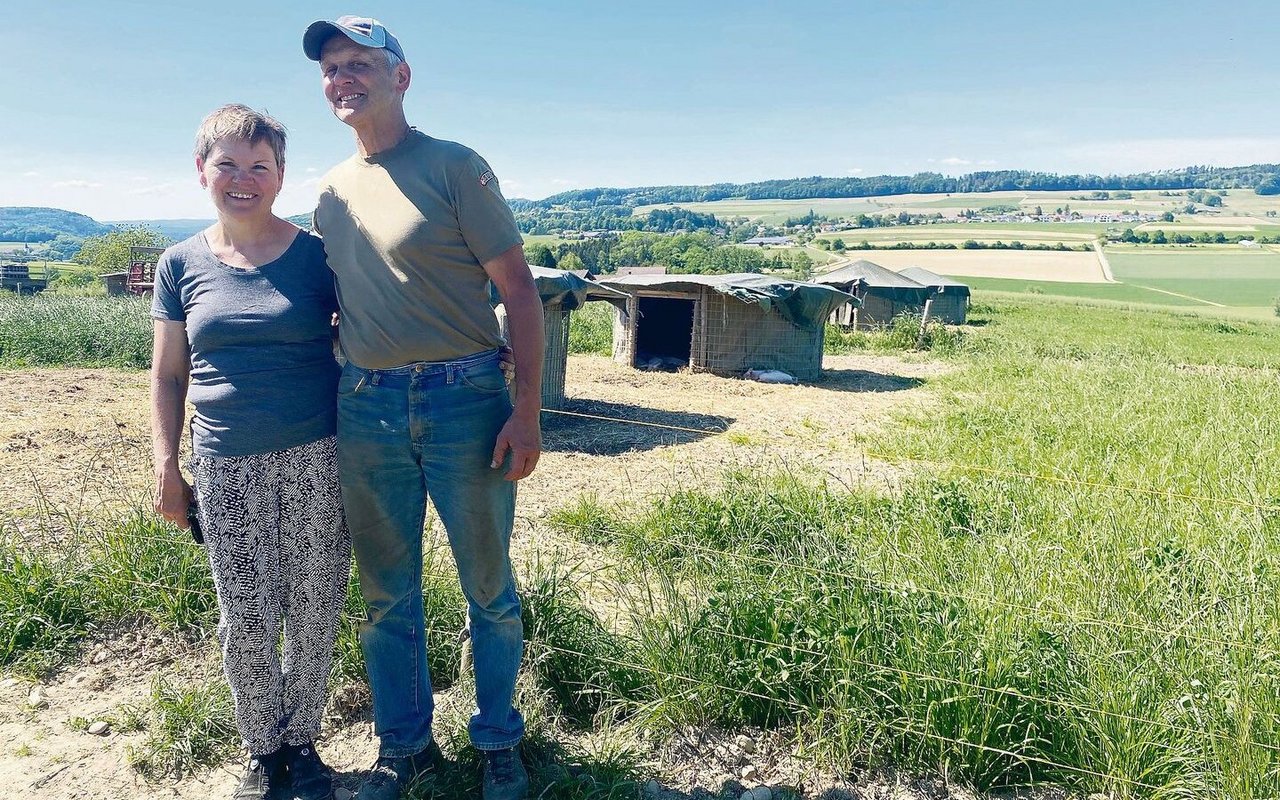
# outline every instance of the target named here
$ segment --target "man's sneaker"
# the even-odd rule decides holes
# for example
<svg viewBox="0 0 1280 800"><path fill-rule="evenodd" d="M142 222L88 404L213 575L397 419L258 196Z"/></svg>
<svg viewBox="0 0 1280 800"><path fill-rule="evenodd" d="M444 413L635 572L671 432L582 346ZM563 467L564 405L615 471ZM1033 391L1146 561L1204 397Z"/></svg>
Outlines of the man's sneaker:
<svg viewBox="0 0 1280 800"><path fill-rule="evenodd" d="M283 749L291 793L292 800L330 800L333 796L334 791L332 770L323 762L314 748L314 742L300 745L288 745Z"/></svg>
<svg viewBox="0 0 1280 800"><path fill-rule="evenodd" d="M485 762L483 784L483 800L524 800L527 795L529 783L527 772L522 762L518 749L512 748L483 752Z"/></svg>
<svg viewBox="0 0 1280 800"><path fill-rule="evenodd" d="M249 763L239 783L232 796L232 800L264 800L271 795L273 785L278 787L284 783L283 762L279 751L268 754L251 756Z"/></svg>
<svg viewBox="0 0 1280 800"><path fill-rule="evenodd" d="M401 757L379 757L367 778L361 785L357 796L358 800L399 800L403 791L419 780L435 773L443 759L440 749L433 740L420 752L411 756Z"/></svg>

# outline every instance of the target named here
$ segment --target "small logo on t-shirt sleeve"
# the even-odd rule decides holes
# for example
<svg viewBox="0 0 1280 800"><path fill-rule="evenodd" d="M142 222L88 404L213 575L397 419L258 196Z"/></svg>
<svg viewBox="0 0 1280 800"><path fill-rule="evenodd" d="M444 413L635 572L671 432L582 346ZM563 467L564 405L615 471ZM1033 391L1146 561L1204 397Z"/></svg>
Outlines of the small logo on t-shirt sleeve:
<svg viewBox="0 0 1280 800"><path fill-rule="evenodd" d="M491 170L487 170L479 176L479 181L482 186L488 186L488 184L497 178Z"/></svg>

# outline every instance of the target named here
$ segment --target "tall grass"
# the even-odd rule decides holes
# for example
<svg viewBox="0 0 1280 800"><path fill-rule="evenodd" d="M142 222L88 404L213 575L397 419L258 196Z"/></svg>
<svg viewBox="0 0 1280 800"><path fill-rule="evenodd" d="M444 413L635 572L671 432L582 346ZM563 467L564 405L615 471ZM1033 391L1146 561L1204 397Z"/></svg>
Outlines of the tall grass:
<svg viewBox="0 0 1280 800"><path fill-rule="evenodd" d="M204 549L195 546L188 536L139 512L131 516L98 522L81 540L56 547L34 548L10 536L0 535L0 632L0 666L34 674L54 668L73 652L79 640L98 626L123 619L142 619L171 630L211 631L216 605Z"/></svg>
<svg viewBox="0 0 1280 800"><path fill-rule="evenodd" d="M590 302L571 313L569 325L569 353L573 354L609 356L612 352L613 320L614 309L611 304L604 302Z"/></svg>
<svg viewBox="0 0 1280 800"><path fill-rule="evenodd" d="M919 478L894 497L805 484L788 478L739 476L722 494L687 491L638 518L617 513L610 531L627 577L656 588L650 600L635 605L608 647L592 647L637 667L626 681L601 682L609 662L581 663L560 672L587 686L612 689L604 701L679 724L797 725L812 749L836 764L858 762L947 771L983 788L1044 782L1123 796L1255 796L1280 790L1271 756L1280 745L1280 624L1274 608L1280 590L1275 553L1258 553L1266 537L1255 527L1252 544L1221 542L1222 527L1185 501L1129 500L1100 507L1093 493L1005 479Z"/></svg>
<svg viewBox="0 0 1280 800"><path fill-rule="evenodd" d="M11 367L58 366L149 368L151 355L152 323L149 317L149 300L132 297L96 297L50 294L26 296L0 291L0 365Z"/></svg>
<svg viewBox="0 0 1280 800"><path fill-rule="evenodd" d="M825 326L824 353L832 355L841 355L862 351L890 352L895 351L930 351L938 355L952 355L962 349L965 334L958 329L935 322L930 322L922 327L920 318L908 314L903 314L894 318L891 324L882 328L863 330L847 330L829 323Z"/></svg>
<svg viewBox="0 0 1280 800"><path fill-rule="evenodd" d="M866 443L868 450L913 470L899 491L830 486L782 475L729 475L722 491L681 490L644 509L613 509L586 498L551 517L563 531L600 547L618 564L619 594L641 599L609 628L618 631L608 648L643 670L644 680L617 683L603 705L678 722L797 726L812 751L839 765L854 762L946 771L981 788L1046 783L1119 797L1274 797L1280 791L1280 587L1280 459L1276 459L1280 325L1217 322L1198 317L1029 302L974 310L982 322L951 356L962 367L930 383L939 403L901 416L898 426ZM585 682L602 664L583 663L572 673Z"/></svg>

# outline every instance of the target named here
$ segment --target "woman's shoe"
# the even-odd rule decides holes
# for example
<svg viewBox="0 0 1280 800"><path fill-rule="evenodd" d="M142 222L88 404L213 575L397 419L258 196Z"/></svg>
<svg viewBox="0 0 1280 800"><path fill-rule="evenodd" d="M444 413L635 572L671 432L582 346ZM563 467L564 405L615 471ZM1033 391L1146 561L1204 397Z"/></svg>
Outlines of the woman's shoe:
<svg viewBox="0 0 1280 800"><path fill-rule="evenodd" d="M291 793L293 800L329 800L333 797L334 789L333 772L320 758L314 747L314 743L310 742L300 745L287 745L283 748Z"/></svg>
<svg viewBox="0 0 1280 800"><path fill-rule="evenodd" d="M244 773L232 796L232 800L266 800L271 794L273 786L280 787L284 782L284 763L280 750L269 754L252 755Z"/></svg>

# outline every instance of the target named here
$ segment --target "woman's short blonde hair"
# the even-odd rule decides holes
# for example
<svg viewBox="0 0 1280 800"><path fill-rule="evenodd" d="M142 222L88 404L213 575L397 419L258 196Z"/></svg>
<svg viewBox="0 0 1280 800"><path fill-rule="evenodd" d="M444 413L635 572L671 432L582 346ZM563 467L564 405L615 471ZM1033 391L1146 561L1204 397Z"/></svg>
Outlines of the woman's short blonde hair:
<svg viewBox="0 0 1280 800"><path fill-rule="evenodd" d="M217 109L204 118L197 132L194 152L196 157L205 160L216 142L225 138L238 138L253 144L265 141L271 148L279 168L283 168L285 162L286 130L282 124L270 116L252 109L242 104L227 104Z"/></svg>

